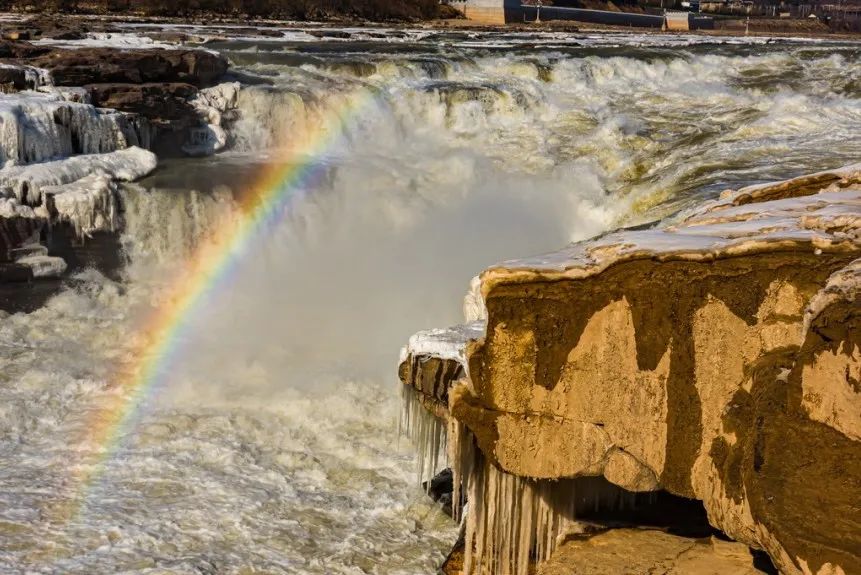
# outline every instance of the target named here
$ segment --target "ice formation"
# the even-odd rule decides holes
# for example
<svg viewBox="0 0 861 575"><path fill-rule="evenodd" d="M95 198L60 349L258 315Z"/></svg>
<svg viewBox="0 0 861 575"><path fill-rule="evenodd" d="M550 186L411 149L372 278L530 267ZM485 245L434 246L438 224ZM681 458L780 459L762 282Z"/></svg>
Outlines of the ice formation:
<svg viewBox="0 0 861 575"><path fill-rule="evenodd" d="M16 197L0 197L0 217L7 218L19 217L30 218L35 218L36 215L32 207L20 203Z"/></svg>
<svg viewBox="0 0 861 575"><path fill-rule="evenodd" d="M105 153L137 145L147 146L149 137L148 130L134 118L122 113L96 108L91 105L67 100L72 93L61 91L57 93L25 92L11 95L0 94L0 164L7 166L44 161L79 154Z"/></svg>
<svg viewBox="0 0 861 575"><path fill-rule="evenodd" d="M52 86L53 82L49 71L45 69L23 64L0 63L0 68L7 70L13 70L20 71L24 78L24 83L27 89L35 90L44 87Z"/></svg>
<svg viewBox="0 0 861 575"><path fill-rule="evenodd" d="M238 82L229 82L200 90L189 102L206 125L191 132L191 141L183 147L183 151L192 156L199 156L210 155L223 149L227 144L228 136L223 124L225 112L236 108L240 86Z"/></svg>
<svg viewBox="0 0 861 575"><path fill-rule="evenodd" d="M53 199L53 206L57 213L58 219L72 224L79 238L88 236L95 231L117 231L119 223L116 182L105 172L96 172L68 184L56 186L46 186L42 192Z"/></svg>
<svg viewBox="0 0 861 575"><path fill-rule="evenodd" d="M108 153L73 156L64 159L19 166L12 166L0 169L0 191L3 195L16 197L21 204L38 205L42 200L42 190L46 187L65 186L92 174L103 174L117 180L130 181L143 177L153 171L158 163L156 157L152 152L136 147L132 147Z"/></svg>
<svg viewBox="0 0 861 575"><path fill-rule="evenodd" d="M67 268L67 264L62 258L53 256L43 255L34 255L18 259L17 258L16 263L25 265L31 269L34 278L40 278L57 277L63 274Z"/></svg>
<svg viewBox="0 0 861 575"><path fill-rule="evenodd" d="M482 319L468 323L447 328L436 328L418 332L410 337L407 345L401 350L400 361L405 361L410 356L428 356L446 360L454 360L461 364L468 374L468 367L466 362L465 347L469 341L484 336L485 323Z"/></svg>
<svg viewBox="0 0 861 575"><path fill-rule="evenodd" d="M469 290L464 297L463 306L463 311L466 322L470 322L482 320L486 320L487 316L487 312L484 300L481 291L481 285L480 276L474 276L470 282Z"/></svg>
<svg viewBox="0 0 861 575"><path fill-rule="evenodd" d="M399 423L400 433L406 434L418 452L416 461L417 467L416 476L420 482L429 481L439 470L441 460L445 459L446 449L446 423L426 409L420 398L420 392L409 386L403 385L401 389L402 397L402 409Z"/></svg>
<svg viewBox="0 0 861 575"><path fill-rule="evenodd" d="M462 424L452 419L450 426L450 458L454 475L453 509L457 510L463 502L461 494L465 488L468 493L469 510L466 517L466 535L464 573L468 575L487 573L498 575L528 575L530 562L548 560L565 535L582 531L577 515L588 509L612 509L633 505L635 495L615 487L599 478L591 477L557 480L535 480L507 473L485 459L476 446L473 434Z"/></svg>

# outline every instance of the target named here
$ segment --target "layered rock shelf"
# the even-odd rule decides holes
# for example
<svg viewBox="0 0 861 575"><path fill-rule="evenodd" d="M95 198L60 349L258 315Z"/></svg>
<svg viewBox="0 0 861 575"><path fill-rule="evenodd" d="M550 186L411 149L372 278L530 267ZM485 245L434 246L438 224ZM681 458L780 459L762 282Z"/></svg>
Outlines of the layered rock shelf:
<svg viewBox="0 0 861 575"><path fill-rule="evenodd" d="M782 574L861 574L861 311L856 300L861 281L861 164L731 192L650 229L621 230L539 257L506 262L483 271L467 298L468 326L417 334L403 351L400 372L409 413L423 405L444 437L421 432L425 474L443 456L436 454L447 441L449 465L454 469L456 503L467 499L464 573L525 574L536 561L542 573L589 573L599 550L631 572L698 573L680 566L648 571L668 557L710 564L705 555L721 556L737 566L719 573L757 572L748 556L731 558L740 548L763 551ZM657 537L653 556L620 551L643 533L589 535L579 508L638 493L666 493L702 503L710 525L735 543L683 542ZM576 533L578 542L562 544Z"/></svg>

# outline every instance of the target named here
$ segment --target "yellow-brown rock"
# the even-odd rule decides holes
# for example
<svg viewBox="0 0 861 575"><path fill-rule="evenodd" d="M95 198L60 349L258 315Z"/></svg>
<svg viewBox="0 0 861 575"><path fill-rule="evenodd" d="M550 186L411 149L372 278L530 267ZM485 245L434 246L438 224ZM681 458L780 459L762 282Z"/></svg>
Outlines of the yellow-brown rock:
<svg viewBox="0 0 861 575"><path fill-rule="evenodd" d="M615 232L546 256L504 263L482 273L481 291L487 310L486 334L467 345L469 383L454 389L448 398L451 415L470 430L484 456L503 471L518 476L549 479L599 474L628 491L662 490L703 501L712 524L741 543L766 550L783 573L861 573L861 404L858 305L853 291L860 284L857 259L861 253L861 164L783 182L730 192L660 229Z"/></svg>
<svg viewBox="0 0 861 575"><path fill-rule="evenodd" d="M562 544L552 559L537 569L538 575L758 575L763 572L756 568L750 550L742 544L724 541L714 538L700 540L681 537L653 529L613 529L574 539Z"/></svg>

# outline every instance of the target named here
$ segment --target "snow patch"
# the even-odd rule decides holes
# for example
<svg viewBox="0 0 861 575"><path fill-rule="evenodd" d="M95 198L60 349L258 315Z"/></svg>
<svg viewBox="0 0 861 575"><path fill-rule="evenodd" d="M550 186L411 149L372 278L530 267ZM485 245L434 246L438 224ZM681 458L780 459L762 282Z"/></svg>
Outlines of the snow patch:
<svg viewBox="0 0 861 575"><path fill-rule="evenodd" d="M410 337L408 344L401 350L400 359L401 363L411 356L421 355L435 357L445 360L454 360L461 364L468 375L468 367L466 359L466 347L469 341L475 340L484 337L486 324L484 320L480 320L443 329L432 329L419 332Z"/></svg>

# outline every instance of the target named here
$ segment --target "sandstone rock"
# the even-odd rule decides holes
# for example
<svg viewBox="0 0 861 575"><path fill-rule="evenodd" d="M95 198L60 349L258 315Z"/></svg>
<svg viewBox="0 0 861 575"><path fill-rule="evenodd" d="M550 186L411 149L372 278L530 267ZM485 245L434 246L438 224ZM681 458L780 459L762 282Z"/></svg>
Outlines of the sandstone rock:
<svg viewBox="0 0 861 575"><path fill-rule="evenodd" d="M184 127L198 122L198 115L188 100L198 92L197 87L184 83L145 83L141 84L119 83L107 83L103 84L88 84L83 87L89 92L92 105L141 115L158 125L178 124Z"/></svg>
<svg viewBox="0 0 861 575"><path fill-rule="evenodd" d="M538 569L538 575L755 575L764 573L754 566L754 557L745 545L720 540L713 537L706 539L690 539L651 529L612 529L576 538L561 545L555 555Z"/></svg>
<svg viewBox="0 0 861 575"><path fill-rule="evenodd" d="M18 29L26 33L29 38L20 38L24 39L50 38L58 40L73 40L85 38L87 33L91 30L92 23L82 21L69 18L54 17L45 15L40 15L29 18L20 24ZM101 24L97 27L102 28L106 24Z"/></svg>
<svg viewBox="0 0 861 575"><path fill-rule="evenodd" d="M181 49L173 50L150 49L130 50L119 50L112 48L83 48L73 50L55 49L28 60L29 64L50 70L56 85L65 86L76 86L101 83L124 83L141 84L158 82L175 83L187 83L198 87L211 86L227 71L228 63L223 56L209 51Z"/></svg>
<svg viewBox="0 0 861 575"><path fill-rule="evenodd" d="M470 501L478 505L486 495L486 473L502 473L494 484L511 494L489 504L498 510L520 505L513 485L525 477L550 481L598 475L629 491L661 490L702 501L711 524L745 545L765 550L784 574L861 573L861 439L861 361L857 299L861 250L861 164L728 193L683 215L661 228L620 231L544 256L509 262L485 270L466 307L475 318L486 308L486 331L460 339L461 351L447 356L466 359L462 375L441 370L439 349L419 362L413 354L403 382L438 402L448 390L448 408L436 413L450 421L455 476L470 486ZM467 556L478 541L501 541L504 534L482 534L475 524L467 530ZM553 548L560 522L550 521L545 553ZM498 554L483 543L473 551L487 562ZM485 521L496 512L469 513L468 521ZM549 489L561 502L566 497L559 482ZM504 572L526 573L520 562Z"/></svg>

